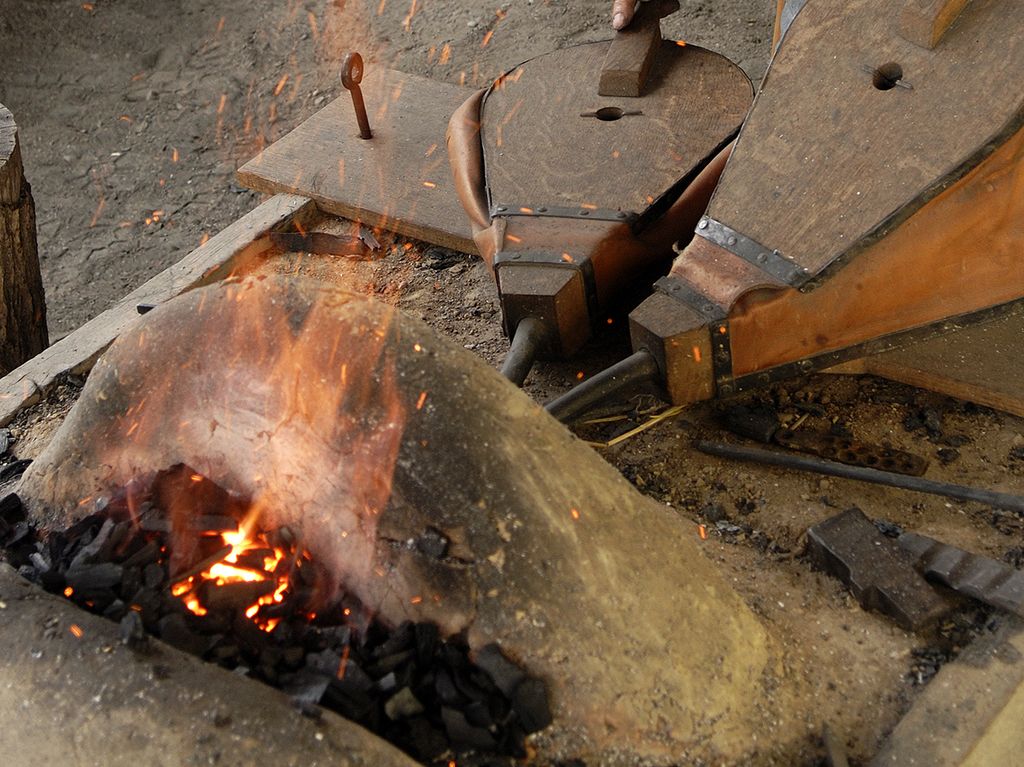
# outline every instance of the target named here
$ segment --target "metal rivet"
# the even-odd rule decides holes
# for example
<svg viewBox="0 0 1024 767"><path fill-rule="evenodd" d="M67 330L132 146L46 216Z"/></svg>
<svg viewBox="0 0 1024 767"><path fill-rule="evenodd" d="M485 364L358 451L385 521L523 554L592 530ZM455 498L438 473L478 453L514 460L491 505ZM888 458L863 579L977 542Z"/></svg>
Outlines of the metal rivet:
<svg viewBox="0 0 1024 767"><path fill-rule="evenodd" d="M548 209L547 207L539 207L538 209L537 207L537 212L541 213L545 213L549 210Z"/></svg>
<svg viewBox="0 0 1024 767"><path fill-rule="evenodd" d="M503 212L507 211L507 206L501 205L500 205L496 207L496 211L499 212Z"/></svg>
<svg viewBox="0 0 1024 767"><path fill-rule="evenodd" d="M737 242L737 238L735 236L732 236L728 237L727 242L729 246L735 246Z"/></svg>
<svg viewBox="0 0 1024 767"><path fill-rule="evenodd" d="M622 219L626 218L626 213L621 211L620 211L616 213L616 217L620 219Z"/></svg>
<svg viewBox="0 0 1024 767"><path fill-rule="evenodd" d="M758 376L758 382L762 384L768 384L772 381L770 375L766 373L763 373Z"/></svg>
<svg viewBox="0 0 1024 767"><path fill-rule="evenodd" d="M720 389L721 393L727 395L733 393L733 386L730 384L721 384Z"/></svg>
<svg viewBox="0 0 1024 767"><path fill-rule="evenodd" d="M699 229L706 229L708 225L708 223L707 219L703 219L699 221L698 226Z"/></svg>
<svg viewBox="0 0 1024 767"><path fill-rule="evenodd" d="M511 256L513 260L517 260L520 259L520 254L514 254Z"/></svg>
<svg viewBox="0 0 1024 767"><path fill-rule="evenodd" d="M762 264L767 262L768 258L768 254L766 253L762 253L757 256L757 261Z"/></svg>
<svg viewBox="0 0 1024 767"><path fill-rule="evenodd" d="M578 215L583 216L588 216L590 215L590 211L585 209L579 211Z"/></svg>
<svg viewBox="0 0 1024 767"><path fill-rule="evenodd" d="M813 363L809 360L803 360L799 362L799 366L802 371L810 371L813 367Z"/></svg>
<svg viewBox="0 0 1024 767"><path fill-rule="evenodd" d="M707 303L703 305L703 310L707 313L713 312L715 308L711 303Z"/></svg>

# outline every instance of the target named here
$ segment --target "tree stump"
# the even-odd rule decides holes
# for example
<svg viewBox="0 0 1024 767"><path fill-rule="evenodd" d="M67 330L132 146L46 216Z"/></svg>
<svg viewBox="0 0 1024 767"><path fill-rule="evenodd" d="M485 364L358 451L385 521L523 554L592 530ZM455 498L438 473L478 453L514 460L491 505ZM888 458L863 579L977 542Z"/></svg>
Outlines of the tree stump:
<svg viewBox="0 0 1024 767"><path fill-rule="evenodd" d="M37 250L35 212L30 187L24 177L16 124L10 111L0 104L0 374L5 374L48 347L45 301Z"/></svg>

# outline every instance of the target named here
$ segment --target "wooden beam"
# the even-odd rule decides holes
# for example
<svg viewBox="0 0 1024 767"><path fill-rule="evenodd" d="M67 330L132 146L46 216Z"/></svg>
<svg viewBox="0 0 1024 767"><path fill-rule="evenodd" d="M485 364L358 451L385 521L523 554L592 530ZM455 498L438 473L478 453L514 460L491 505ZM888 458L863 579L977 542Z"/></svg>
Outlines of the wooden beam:
<svg viewBox="0 0 1024 767"><path fill-rule="evenodd" d="M299 219L316 215L316 205L306 198L294 195L276 195L201 245L176 264L163 271L126 296L118 303L0 379L0 426L9 423L21 409L38 401L61 375L87 373L99 356L121 333L138 319L137 305L141 303L159 304L183 292L224 278L246 261L270 249L268 232Z"/></svg>
<svg viewBox="0 0 1024 767"><path fill-rule="evenodd" d="M643 95L647 78L662 41L660 18L679 10L678 0L651 0L640 4L633 21L624 29L617 32L610 45L602 66L599 84L599 96L638 97Z"/></svg>
<svg viewBox="0 0 1024 767"><path fill-rule="evenodd" d="M959 16L966 6L969 0L906 0L906 4L899 17L898 32L906 40L927 49L934 49L948 29Z"/></svg>

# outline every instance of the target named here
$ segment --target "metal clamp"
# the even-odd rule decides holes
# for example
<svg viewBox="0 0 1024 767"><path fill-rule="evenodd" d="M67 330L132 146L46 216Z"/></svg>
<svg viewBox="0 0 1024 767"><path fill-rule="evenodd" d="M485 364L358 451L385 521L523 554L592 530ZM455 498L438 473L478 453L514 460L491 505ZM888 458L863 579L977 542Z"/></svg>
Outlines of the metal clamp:
<svg viewBox="0 0 1024 767"><path fill-rule="evenodd" d="M777 250L769 248L724 224L709 217L703 217L697 225L696 234L746 261L777 280L794 288L798 288L808 281L812 276L807 269Z"/></svg>
<svg viewBox="0 0 1024 767"><path fill-rule="evenodd" d="M616 221L630 224L639 217L635 212L629 211L595 208L582 205L578 207L552 206L547 205L537 206L529 206L509 204L493 204L490 210L491 218L516 216L535 217L544 217L597 220L604 221Z"/></svg>

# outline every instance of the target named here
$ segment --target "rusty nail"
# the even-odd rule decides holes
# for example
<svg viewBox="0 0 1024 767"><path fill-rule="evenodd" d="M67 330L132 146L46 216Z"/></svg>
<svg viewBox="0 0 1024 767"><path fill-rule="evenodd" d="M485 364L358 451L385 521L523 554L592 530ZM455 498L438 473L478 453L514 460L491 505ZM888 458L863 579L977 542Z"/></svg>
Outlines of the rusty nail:
<svg viewBox="0 0 1024 767"><path fill-rule="evenodd" d="M341 80L344 87L350 91L359 128L359 134L362 139L370 139L373 135L369 125L368 117L365 105L359 85L363 75L363 62L361 56L356 52L349 52L343 59L341 71Z"/></svg>

